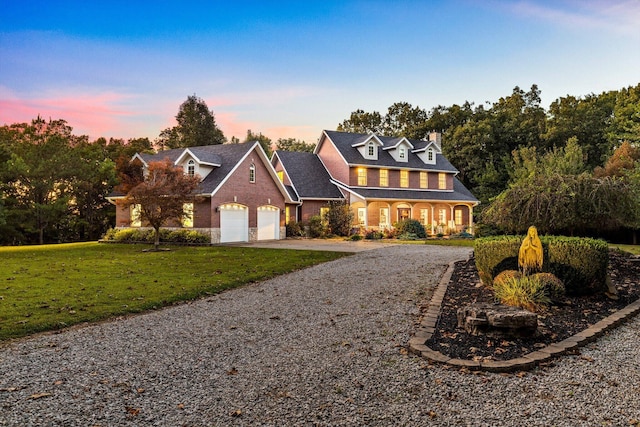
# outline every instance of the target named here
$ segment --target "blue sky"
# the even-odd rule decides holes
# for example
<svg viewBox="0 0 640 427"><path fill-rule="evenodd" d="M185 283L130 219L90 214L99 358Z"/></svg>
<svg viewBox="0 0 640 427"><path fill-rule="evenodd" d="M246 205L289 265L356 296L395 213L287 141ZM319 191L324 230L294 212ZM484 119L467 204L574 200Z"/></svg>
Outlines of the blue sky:
<svg viewBox="0 0 640 427"><path fill-rule="evenodd" d="M544 108L560 96L599 93L640 83L640 2L636 0L480 1L465 0L443 1L191 1L179 2L151 1L22 1L0 0L0 125L29 121L37 116L66 119L77 134L122 138L141 137L157 138L161 130L172 125L180 104L193 93L205 100L226 136L243 139L248 129L275 139L291 137L314 143L323 129L333 129L356 109L385 112L393 102L407 102L428 110L439 105L494 102L510 94L516 85L527 91L535 83L541 88Z"/></svg>

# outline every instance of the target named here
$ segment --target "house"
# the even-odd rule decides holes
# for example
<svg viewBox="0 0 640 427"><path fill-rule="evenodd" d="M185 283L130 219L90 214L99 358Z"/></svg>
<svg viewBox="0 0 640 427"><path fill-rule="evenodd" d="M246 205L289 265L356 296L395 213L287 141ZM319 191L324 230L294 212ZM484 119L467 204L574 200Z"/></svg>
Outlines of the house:
<svg viewBox="0 0 640 427"><path fill-rule="evenodd" d="M212 243L236 242L281 239L285 238L285 206L296 206L298 202L291 198L288 191L278 177L264 151L258 142L251 143L214 145L184 148L162 151L155 154L137 154L133 157L139 159L145 168L150 162L168 159L174 164L183 168L186 174L199 175L202 179L197 191L198 201L185 207L186 216L180 224L172 224L177 227L189 228L210 234ZM116 227L134 227L143 225L138 220L136 206L125 207L122 202L125 195L112 194L110 199L116 206Z"/></svg>
<svg viewBox="0 0 640 427"><path fill-rule="evenodd" d="M337 189L355 213L355 226L381 230L390 228L398 221L411 218L420 221L431 234L441 233L446 234L473 229L473 208L480 203L456 177L457 171L442 154L440 134L432 133L427 140L412 140L402 137L386 137L369 134L350 133L324 130L313 153L289 153L277 151L272 158L272 164L281 180L286 185L297 204L288 208L296 213L287 217L297 221L306 220L311 216L320 214L329 201L339 199Z"/></svg>

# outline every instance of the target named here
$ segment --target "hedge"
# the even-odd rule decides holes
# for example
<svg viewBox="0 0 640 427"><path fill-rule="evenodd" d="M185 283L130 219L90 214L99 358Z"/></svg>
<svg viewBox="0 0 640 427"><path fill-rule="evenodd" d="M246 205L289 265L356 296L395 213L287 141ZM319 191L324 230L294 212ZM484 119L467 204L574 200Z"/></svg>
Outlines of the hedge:
<svg viewBox="0 0 640 427"><path fill-rule="evenodd" d="M154 243L154 230L147 228L135 228L113 229L108 230L103 238L103 241L127 243ZM203 244L210 243L211 239L209 235L195 230L185 229L160 229L160 241L168 243Z"/></svg>
<svg viewBox="0 0 640 427"><path fill-rule="evenodd" d="M606 290L606 282L608 262L608 246L606 242L594 239L557 236L541 236L544 258L542 271L554 274L564 283L567 295L574 296L592 294ZM482 283L488 286L492 286L493 278L503 270L517 270L518 251L525 236L496 236L476 239L474 243L474 250L476 266Z"/></svg>

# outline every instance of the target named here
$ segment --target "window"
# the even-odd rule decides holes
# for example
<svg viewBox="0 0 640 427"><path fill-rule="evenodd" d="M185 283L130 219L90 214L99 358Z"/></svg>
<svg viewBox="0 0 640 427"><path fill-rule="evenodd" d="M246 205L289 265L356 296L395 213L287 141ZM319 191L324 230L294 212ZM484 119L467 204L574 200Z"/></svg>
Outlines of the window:
<svg viewBox="0 0 640 427"><path fill-rule="evenodd" d="M368 146L367 144L368 156L370 157L374 157L375 155L375 147L373 143L374 142L369 142Z"/></svg>
<svg viewBox="0 0 640 427"><path fill-rule="evenodd" d="M382 187L387 187L388 185L388 170L384 169L380 169L379 174L379 181L380 179L379 185Z"/></svg>
<svg viewBox="0 0 640 427"><path fill-rule="evenodd" d="M410 208L399 208L398 211L398 220L401 221L408 220L411 216L411 212Z"/></svg>
<svg viewBox="0 0 640 427"><path fill-rule="evenodd" d="M409 186L409 171L407 170L401 170L400 173L400 187L404 188L408 188Z"/></svg>
<svg viewBox="0 0 640 427"><path fill-rule="evenodd" d="M358 168L357 171L358 181L358 185L361 186L366 186L367 184L367 169L365 168Z"/></svg>
<svg viewBox="0 0 640 427"><path fill-rule="evenodd" d="M400 147L398 153L399 159L405 159L406 157L406 149L404 147Z"/></svg>
<svg viewBox="0 0 640 427"><path fill-rule="evenodd" d="M190 176L194 176L195 174L195 161L193 160L189 160L187 166L187 174Z"/></svg>
<svg viewBox="0 0 640 427"><path fill-rule="evenodd" d="M434 161L434 152L433 148L430 148L428 151L428 155L427 155L429 163Z"/></svg>
<svg viewBox="0 0 640 427"><path fill-rule="evenodd" d="M251 164L249 168L249 182L254 183L255 183L256 176L255 175L255 165L253 164Z"/></svg>
<svg viewBox="0 0 640 427"><path fill-rule="evenodd" d="M284 171L278 171L277 174L278 177L281 182L284 182Z"/></svg>
<svg viewBox="0 0 640 427"><path fill-rule="evenodd" d="M455 209L454 213L455 217L455 224L458 225L462 225L463 223L463 213L462 209Z"/></svg>
<svg viewBox="0 0 640 427"><path fill-rule="evenodd" d="M447 187L447 183L446 174L444 173L439 173L438 176L438 189L446 189Z"/></svg>
<svg viewBox="0 0 640 427"><path fill-rule="evenodd" d="M420 209L420 221L424 226L428 225L428 209Z"/></svg>
<svg viewBox="0 0 640 427"><path fill-rule="evenodd" d="M186 228L192 228L194 225L193 218L194 220L194 207L193 203L185 203L183 206L182 226Z"/></svg>
<svg viewBox="0 0 640 427"><path fill-rule="evenodd" d="M285 209L285 224L289 224L291 220L291 211L290 206L286 206Z"/></svg>
<svg viewBox="0 0 640 427"><path fill-rule="evenodd" d="M320 210L320 214L322 223L325 225L329 224L328 223L328 220L327 215L329 211L329 207L321 207Z"/></svg>
<svg viewBox="0 0 640 427"><path fill-rule="evenodd" d="M366 226L366 208L358 208L357 213L358 221L359 225L364 226Z"/></svg>
<svg viewBox="0 0 640 427"><path fill-rule="evenodd" d="M139 204L135 204L130 206L130 226L133 227L141 227L141 205Z"/></svg>
<svg viewBox="0 0 640 427"><path fill-rule="evenodd" d="M421 171L420 174L420 188L428 188L428 176L427 172Z"/></svg>
<svg viewBox="0 0 640 427"><path fill-rule="evenodd" d="M438 212L438 224L444 226L446 225L446 209L439 209Z"/></svg>

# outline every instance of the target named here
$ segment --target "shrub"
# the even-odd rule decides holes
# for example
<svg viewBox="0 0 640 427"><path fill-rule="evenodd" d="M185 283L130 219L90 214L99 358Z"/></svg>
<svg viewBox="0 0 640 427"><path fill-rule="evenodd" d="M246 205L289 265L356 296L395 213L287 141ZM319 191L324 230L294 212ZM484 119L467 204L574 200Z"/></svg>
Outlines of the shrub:
<svg viewBox="0 0 640 427"><path fill-rule="evenodd" d="M348 239L348 240L355 241L359 241L363 239L363 236L360 234L359 234L355 233L357 234L352 234Z"/></svg>
<svg viewBox="0 0 640 427"><path fill-rule="evenodd" d="M426 233L423 224L417 220L413 219L406 219L395 224L396 231L398 235L409 234L415 234L417 238L426 238Z"/></svg>
<svg viewBox="0 0 640 427"><path fill-rule="evenodd" d="M300 222L293 221L289 221L286 225L286 236L289 237L300 237L304 236L304 224Z"/></svg>
<svg viewBox="0 0 640 427"><path fill-rule="evenodd" d="M497 274L493 280L493 286L496 286L496 283L500 285L501 285L507 280L515 278L518 279L522 277L522 275L519 271L515 270L505 270Z"/></svg>
<svg viewBox="0 0 640 427"><path fill-rule="evenodd" d="M519 278L515 277L509 277L503 280L494 283L494 289L495 297L502 303L506 305L522 308L534 312L543 311L550 302L550 298L546 295L544 287L539 277L534 276L524 276Z"/></svg>
<svg viewBox="0 0 640 427"><path fill-rule="evenodd" d="M588 238L579 238L556 236L541 236L544 255L542 271L554 274L565 284L566 294L574 296L591 294L606 290L606 274L608 263L608 245L604 241ZM476 239L474 243L474 250L476 265L481 281L487 286L491 286L494 277L503 270L517 268L517 259L520 246L524 237L520 236L496 236Z"/></svg>
<svg viewBox="0 0 640 427"><path fill-rule="evenodd" d="M320 215L316 215L309 218L308 229L308 233L309 237L314 238L325 237L327 233L327 230Z"/></svg>
<svg viewBox="0 0 640 427"><path fill-rule="evenodd" d="M354 214L349 205L345 202L333 201L329 203L329 208L324 218L331 233L340 236L347 236L350 234L352 225L354 218Z"/></svg>
<svg viewBox="0 0 640 427"><path fill-rule="evenodd" d="M413 233L409 233L405 232L397 236L397 239L402 240L418 240L419 238L417 234Z"/></svg>
<svg viewBox="0 0 640 427"><path fill-rule="evenodd" d="M549 298L551 302L557 302L561 300L565 295L565 287L562 281L557 277L551 273L537 273L531 276L535 277L540 281L545 293ZM494 278L494 284L498 277L497 275L495 280Z"/></svg>
<svg viewBox="0 0 640 427"><path fill-rule="evenodd" d="M154 243L154 229L125 228L127 229L109 229L102 240L126 243ZM187 229L177 229L173 230L167 229L160 229L160 241L168 243L184 243L195 244L210 243L210 235L195 230Z"/></svg>
<svg viewBox="0 0 640 427"><path fill-rule="evenodd" d="M382 239L385 235L380 231L372 229L369 229L365 231L365 239L371 240L375 240Z"/></svg>

